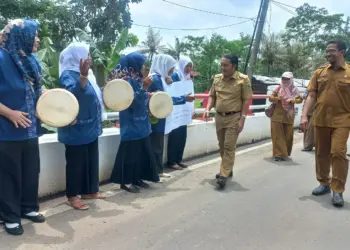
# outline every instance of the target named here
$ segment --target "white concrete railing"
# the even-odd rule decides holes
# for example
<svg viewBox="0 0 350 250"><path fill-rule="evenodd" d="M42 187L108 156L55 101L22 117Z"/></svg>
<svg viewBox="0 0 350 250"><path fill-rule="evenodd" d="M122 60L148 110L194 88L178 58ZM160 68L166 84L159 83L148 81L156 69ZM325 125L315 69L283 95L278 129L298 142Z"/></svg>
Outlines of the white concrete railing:
<svg viewBox="0 0 350 250"><path fill-rule="evenodd" d="M46 134L40 138L40 146L41 168L39 193L40 197L60 192L65 190L65 161L64 146L57 141L57 134ZM194 120L192 124L188 126L188 137L184 155L184 159L204 155L218 150L218 144L216 136L215 121L206 122ZM117 128L104 129L103 134L99 140L100 164L100 181L105 181L109 179L113 166L120 140L119 129ZM263 139L270 138L270 120L262 113L257 113L253 116L247 117L244 131L239 135L238 144L244 144ZM299 125L301 112L297 112L295 123L296 128ZM165 152L164 159L166 159L166 145L164 152ZM298 110L300 110L300 105L297 105Z"/></svg>

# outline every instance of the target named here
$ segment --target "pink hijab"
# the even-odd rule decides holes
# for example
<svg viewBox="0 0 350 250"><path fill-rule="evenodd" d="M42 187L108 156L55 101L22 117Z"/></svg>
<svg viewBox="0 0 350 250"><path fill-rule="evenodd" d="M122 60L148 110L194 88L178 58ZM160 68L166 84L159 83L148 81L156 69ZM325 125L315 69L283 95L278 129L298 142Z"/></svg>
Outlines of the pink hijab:
<svg viewBox="0 0 350 250"><path fill-rule="evenodd" d="M277 93L281 100L282 107L288 112L295 106L291 103L286 101L289 99L293 99L299 96L299 92L298 88L294 86L293 72L286 72L284 74L283 72L282 78L287 78L291 79L288 85L284 84L283 83L282 79L281 80L280 86L278 86L275 90L276 94Z"/></svg>

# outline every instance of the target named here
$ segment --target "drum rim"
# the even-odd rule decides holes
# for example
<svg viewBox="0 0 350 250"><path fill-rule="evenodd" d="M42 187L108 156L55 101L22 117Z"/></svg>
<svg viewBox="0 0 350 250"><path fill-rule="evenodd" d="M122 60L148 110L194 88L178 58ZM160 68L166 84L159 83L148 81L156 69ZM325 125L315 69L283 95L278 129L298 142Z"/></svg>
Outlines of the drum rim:
<svg viewBox="0 0 350 250"><path fill-rule="evenodd" d="M159 92L154 92L151 96L149 100L149 111L151 114L153 116L158 119L164 119L170 116L173 110L173 105L172 98L170 96L167 92L163 91L157 91ZM152 97L156 96L159 95L163 95L168 97L169 103L171 103L172 104L171 107L172 107L170 112L164 117L157 117L152 113L151 109Z"/></svg>
<svg viewBox="0 0 350 250"><path fill-rule="evenodd" d="M103 101L106 107L114 111L120 112L121 111L125 110L130 107L134 99L134 91L131 85L126 80L122 79L114 79L110 81L105 85L105 86L102 93L103 97ZM130 91L130 100L127 102L122 106L118 108L116 108L111 105L110 104L106 97L109 93L110 95L109 91L107 91L111 85L111 84L120 83L121 83L125 85L123 86L127 86L127 87Z"/></svg>
<svg viewBox="0 0 350 250"><path fill-rule="evenodd" d="M73 94L69 91L65 89L60 88L56 88L54 89L50 89L45 91L39 98L36 105L36 113L39 119L45 124L52 127L58 128L67 126L73 122L76 118L78 116L80 107L79 108L79 103L77 99L74 94ZM71 120L65 125L58 125L44 118L40 115L40 109L42 106L43 105L39 102L42 101L49 93L60 92L66 94L71 97L74 106L78 108L77 109L75 117Z"/></svg>

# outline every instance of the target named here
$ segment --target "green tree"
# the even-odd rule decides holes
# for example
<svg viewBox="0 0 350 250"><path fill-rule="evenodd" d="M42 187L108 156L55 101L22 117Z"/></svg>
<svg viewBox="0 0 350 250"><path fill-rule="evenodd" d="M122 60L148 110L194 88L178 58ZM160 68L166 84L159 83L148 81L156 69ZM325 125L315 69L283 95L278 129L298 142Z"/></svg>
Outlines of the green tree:
<svg viewBox="0 0 350 250"><path fill-rule="evenodd" d="M278 65L281 59L281 55L282 51L280 35L272 33L273 34L267 35L269 36L264 35L262 41L262 45L260 51L261 60L260 60L262 64L267 69L262 72L265 73L270 77L271 73L275 73L274 70L277 65Z"/></svg>
<svg viewBox="0 0 350 250"><path fill-rule="evenodd" d="M286 32L283 37L285 43L287 44L291 41L295 41L300 42L307 46L309 53L314 53L321 50L324 51L326 46L327 41L335 39L340 39L345 41L350 46L350 32L349 25L350 21L349 17L345 18L343 14L330 14L326 9L315 7L305 3L304 5L296 9L297 15L288 20L286 27ZM348 61L350 58L350 53L346 54Z"/></svg>

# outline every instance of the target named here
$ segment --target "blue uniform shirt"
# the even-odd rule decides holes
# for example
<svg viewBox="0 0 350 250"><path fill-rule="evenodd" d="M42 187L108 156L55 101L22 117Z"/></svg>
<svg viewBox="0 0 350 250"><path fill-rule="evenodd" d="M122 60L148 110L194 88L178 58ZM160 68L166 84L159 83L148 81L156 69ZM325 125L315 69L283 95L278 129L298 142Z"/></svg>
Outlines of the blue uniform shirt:
<svg viewBox="0 0 350 250"><path fill-rule="evenodd" d="M36 103L42 90L38 87L34 87L34 92L32 89L29 82L25 81L9 54L4 50L0 48L0 103L1 103L11 109L28 113L28 118L32 122L30 128L21 128L23 127L16 128L12 122L5 117L0 115L0 141L20 141L38 137L42 135L40 122L35 115Z"/></svg>
<svg viewBox="0 0 350 250"><path fill-rule="evenodd" d="M151 132L149 120L148 107L148 95L145 90L141 89L141 84L134 79L129 77L128 82L132 87L134 91L134 100L129 108L119 113L120 117L120 129L121 141L129 141L141 139L147 137Z"/></svg>
<svg viewBox="0 0 350 250"><path fill-rule="evenodd" d="M65 89L69 91L74 94L78 101L79 105L79 112L76 124L58 129L58 138L59 142L69 145L81 145L88 144L96 140L102 133L102 124L101 109L98 97L97 96L92 85L87 81L87 86L83 89L80 84L80 73L73 71L67 70L62 73L60 80L60 87Z"/></svg>
<svg viewBox="0 0 350 250"><path fill-rule="evenodd" d="M154 74L152 78L152 83L148 90L150 92L164 91L163 85L162 83L161 76L157 74ZM160 119L157 124L152 124L151 129L152 127L152 132L157 133L163 133L163 135L165 131L165 127L166 119ZM186 96L182 96L180 97L172 97L173 103L173 105L181 105L186 103Z"/></svg>

